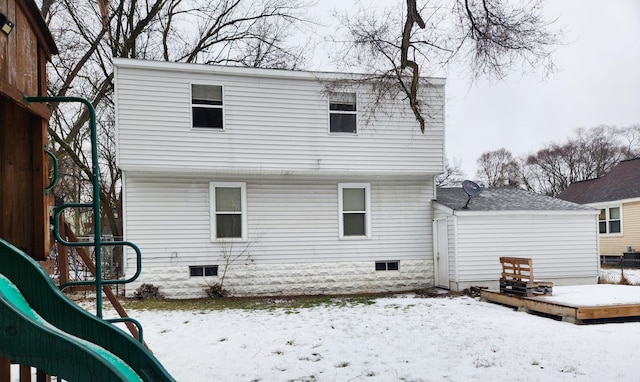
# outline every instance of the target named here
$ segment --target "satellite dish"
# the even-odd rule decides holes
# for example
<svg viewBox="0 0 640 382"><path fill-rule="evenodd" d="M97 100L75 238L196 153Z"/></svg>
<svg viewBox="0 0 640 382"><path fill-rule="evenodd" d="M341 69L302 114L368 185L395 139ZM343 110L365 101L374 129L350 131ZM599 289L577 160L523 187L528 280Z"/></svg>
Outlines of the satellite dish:
<svg viewBox="0 0 640 382"><path fill-rule="evenodd" d="M470 202L471 198L477 196L482 191L479 185L472 181L468 180L464 180L462 183L462 187L465 192L468 196L468 199L463 209L468 209L468 205Z"/></svg>

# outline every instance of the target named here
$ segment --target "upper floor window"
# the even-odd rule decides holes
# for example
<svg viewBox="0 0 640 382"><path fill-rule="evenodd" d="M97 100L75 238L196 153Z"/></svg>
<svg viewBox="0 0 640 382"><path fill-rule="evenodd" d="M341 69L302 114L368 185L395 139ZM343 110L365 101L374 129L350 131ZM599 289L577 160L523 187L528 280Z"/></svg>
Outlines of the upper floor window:
<svg viewBox="0 0 640 382"><path fill-rule="evenodd" d="M330 133L357 133L357 118L356 95L355 93L331 93L329 100L330 126Z"/></svg>
<svg viewBox="0 0 640 382"><path fill-rule="evenodd" d="M246 240L247 222L247 216L246 187L245 183L239 182L210 182L211 236L212 240L221 239L239 239Z"/></svg>
<svg viewBox="0 0 640 382"><path fill-rule="evenodd" d="M207 85L191 84L191 91L192 117L192 127L197 128L202 128L223 129L223 95L222 86L216 85Z"/></svg>
<svg viewBox="0 0 640 382"><path fill-rule="evenodd" d="M370 200L369 184L362 184L344 183L339 185L339 221L340 237L370 237Z"/></svg>
<svg viewBox="0 0 640 382"><path fill-rule="evenodd" d="M621 228L621 211L620 207L608 207L600 210L599 219L599 234L616 234L622 232Z"/></svg>

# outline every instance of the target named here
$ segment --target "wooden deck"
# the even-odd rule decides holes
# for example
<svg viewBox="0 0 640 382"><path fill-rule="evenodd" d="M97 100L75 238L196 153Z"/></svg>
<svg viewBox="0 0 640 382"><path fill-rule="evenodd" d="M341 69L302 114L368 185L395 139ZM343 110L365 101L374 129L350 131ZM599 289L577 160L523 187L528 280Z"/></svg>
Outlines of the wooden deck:
<svg viewBox="0 0 640 382"><path fill-rule="evenodd" d="M597 323L611 321L630 320L636 320L640 319L640 286L637 286L638 298L629 300L620 301L616 301L615 293L611 295L610 303L600 301L592 305L584 302L580 303L564 301L560 298L555 299L548 296L530 297L524 297L509 295L495 291L490 291L486 290L481 292L481 299L487 301L501 304L532 312L535 312L558 317L565 321L581 324ZM594 285L587 285L584 290L586 294L593 290ZM554 291L559 288L554 288Z"/></svg>

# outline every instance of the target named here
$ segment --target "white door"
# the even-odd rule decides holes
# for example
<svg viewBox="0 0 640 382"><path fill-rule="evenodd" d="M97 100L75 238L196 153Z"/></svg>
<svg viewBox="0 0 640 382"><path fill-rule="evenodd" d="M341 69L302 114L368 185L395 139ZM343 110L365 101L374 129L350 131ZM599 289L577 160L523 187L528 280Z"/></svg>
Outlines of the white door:
<svg viewBox="0 0 640 382"><path fill-rule="evenodd" d="M447 219L440 219L435 221L434 225L435 229L434 237L436 242L435 247L435 269L436 267L435 282L436 286L449 289L449 272L448 249Z"/></svg>

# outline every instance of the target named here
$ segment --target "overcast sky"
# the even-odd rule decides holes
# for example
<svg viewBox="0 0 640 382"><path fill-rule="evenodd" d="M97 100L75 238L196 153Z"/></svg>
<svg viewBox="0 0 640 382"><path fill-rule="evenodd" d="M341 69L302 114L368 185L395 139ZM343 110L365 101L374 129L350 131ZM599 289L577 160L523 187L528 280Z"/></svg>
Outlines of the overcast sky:
<svg viewBox="0 0 640 382"><path fill-rule="evenodd" d="M557 48L554 58L558 71L545 79L540 72L527 75L515 74L501 82L491 83L482 80L470 86L468 79L455 72L447 75L446 138L447 158L460 160L468 178L474 179L477 158L484 152L504 147L517 156L534 152L542 148L546 143L562 141L578 127L592 127L602 124L624 127L640 123L640 0L548 0L544 11L550 19L558 18L557 24L565 30L566 44ZM348 10L353 0L319 0L320 9L330 9L336 6Z"/></svg>

